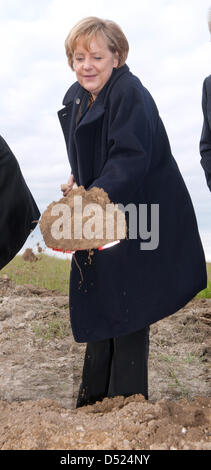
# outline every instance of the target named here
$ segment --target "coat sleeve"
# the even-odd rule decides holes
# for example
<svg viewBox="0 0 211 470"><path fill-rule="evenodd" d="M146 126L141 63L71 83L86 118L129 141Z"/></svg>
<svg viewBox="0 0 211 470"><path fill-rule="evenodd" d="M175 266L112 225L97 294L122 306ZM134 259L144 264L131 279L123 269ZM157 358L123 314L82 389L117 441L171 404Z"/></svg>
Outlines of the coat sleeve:
<svg viewBox="0 0 211 470"><path fill-rule="evenodd" d="M208 186L211 192L211 132L208 120L207 111L207 97L206 82L206 78L203 85L202 98L202 107L204 119L200 142L200 150L201 158L200 162L202 167L204 170L207 183Z"/></svg>
<svg viewBox="0 0 211 470"><path fill-rule="evenodd" d="M10 148L2 137L0 135L0 235L0 270L16 255L23 245L32 230L36 227L40 214L39 210L28 187L27 186L22 174L18 163Z"/></svg>
<svg viewBox="0 0 211 470"><path fill-rule="evenodd" d="M150 165L152 141L152 134L150 122L150 116L146 104L139 90L134 87L121 93L117 96L110 97L110 102L108 122L107 155L107 159L100 174L87 189L91 189L93 186L102 188L107 192L111 201L115 203L121 203L124 205L134 201L134 195L140 188Z"/></svg>

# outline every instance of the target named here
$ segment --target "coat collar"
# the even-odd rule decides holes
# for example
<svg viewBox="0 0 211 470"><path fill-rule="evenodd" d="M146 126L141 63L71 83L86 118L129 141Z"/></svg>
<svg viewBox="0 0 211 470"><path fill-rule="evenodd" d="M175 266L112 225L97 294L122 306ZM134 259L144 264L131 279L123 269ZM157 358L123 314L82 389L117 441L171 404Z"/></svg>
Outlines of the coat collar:
<svg viewBox="0 0 211 470"><path fill-rule="evenodd" d="M124 65L117 69L114 68L110 77L100 92L95 101L96 104L103 101L107 90L108 90L122 74L129 71L130 70L127 64L124 64ZM75 100L80 99L81 99L84 93L88 93L88 91L80 85L78 81L76 81L68 90L64 97L63 101L63 105L67 106Z"/></svg>
<svg viewBox="0 0 211 470"><path fill-rule="evenodd" d="M80 85L78 81L71 86L64 97L63 103L66 107L64 112L64 108L59 111L59 115L67 146L71 167L76 181L79 186L81 184L86 185L87 181L91 180L91 175L87 176L85 181L81 173L81 164L77 161L77 156L80 152L79 146L84 145L84 136L88 134L83 132L86 126L94 123L104 115L106 106L106 97L109 93L110 89L122 74L129 71L129 67L125 64L118 69L113 69L112 74L98 95L96 99L86 114L76 127L75 124L76 117L78 110L78 106L82 99L85 93L90 94L87 90ZM92 173L92 166L90 161L89 168Z"/></svg>

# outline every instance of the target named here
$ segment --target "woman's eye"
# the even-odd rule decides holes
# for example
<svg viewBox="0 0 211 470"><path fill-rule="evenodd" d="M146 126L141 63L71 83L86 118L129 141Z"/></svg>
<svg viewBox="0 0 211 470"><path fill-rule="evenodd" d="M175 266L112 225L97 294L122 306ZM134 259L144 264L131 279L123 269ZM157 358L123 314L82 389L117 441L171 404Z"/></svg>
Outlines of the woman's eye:
<svg viewBox="0 0 211 470"><path fill-rule="evenodd" d="M79 62L83 60L83 58L76 58L76 61L80 61ZM97 60L101 60L103 58L99 57L93 57Z"/></svg>

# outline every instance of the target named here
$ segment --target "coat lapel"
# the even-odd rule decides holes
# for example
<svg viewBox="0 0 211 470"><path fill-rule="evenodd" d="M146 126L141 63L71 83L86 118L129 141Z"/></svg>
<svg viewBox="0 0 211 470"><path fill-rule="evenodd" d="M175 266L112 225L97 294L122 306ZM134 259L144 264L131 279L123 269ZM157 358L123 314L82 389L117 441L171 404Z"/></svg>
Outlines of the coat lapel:
<svg viewBox="0 0 211 470"><path fill-rule="evenodd" d="M96 137L99 136L99 123L101 122L105 112L105 100L107 92L119 76L129 70L129 68L126 63L125 65L118 69L114 69L109 79L88 111L76 127L76 118L80 104L85 93L88 95L88 91L81 86L79 82L75 82L68 90L63 100L63 105L66 106L57 113L62 127L65 139L69 161L77 184L87 186L91 183L94 176L94 161L96 149L100 152L100 142L96 142Z"/></svg>
<svg viewBox="0 0 211 470"><path fill-rule="evenodd" d="M95 146L98 142L95 142L96 130L97 123L101 118L104 115L105 109L102 101L94 102L88 111L76 127L76 118L80 104L85 94L89 94L84 88L79 85L72 93L67 93L63 101L65 107L58 112L59 119L62 127L65 139L69 161L77 185L84 185L85 187L91 182L93 174L93 162L95 151Z"/></svg>
<svg viewBox="0 0 211 470"><path fill-rule="evenodd" d="M78 169L74 140L73 141L75 126L75 122L79 104L80 104L83 94L83 90L77 81L70 88L67 92L63 100L63 104L65 107L58 111L58 115L60 122L64 135L69 160L71 168L75 178L77 184L79 184Z"/></svg>
<svg viewBox="0 0 211 470"><path fill-rule="evenodd" d="M73 136L76 152L79 181L85 188L92 183L98 172L98 168L100 164L102 159L101 152L101 132L105 110L103 103L94 102L88 111L78 125Z"/></svg>

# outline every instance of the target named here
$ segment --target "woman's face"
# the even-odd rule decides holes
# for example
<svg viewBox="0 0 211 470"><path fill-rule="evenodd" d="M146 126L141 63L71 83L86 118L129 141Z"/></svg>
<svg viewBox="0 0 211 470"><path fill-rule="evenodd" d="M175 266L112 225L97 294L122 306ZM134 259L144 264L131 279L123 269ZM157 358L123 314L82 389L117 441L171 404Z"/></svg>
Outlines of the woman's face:
<svg viewBox="0 0 211 470"><path fill-rule="evenodd" d="M73 56L73 64L77 79L81 86L91 93L94 99L95 99L111 75L113 68L118 67L118 53L113 54L108 48L106 40L102 34L99 33L93 37L90 43L90 50L87 50L84 45L84 38L82 37L78 38Z"/></svg>

